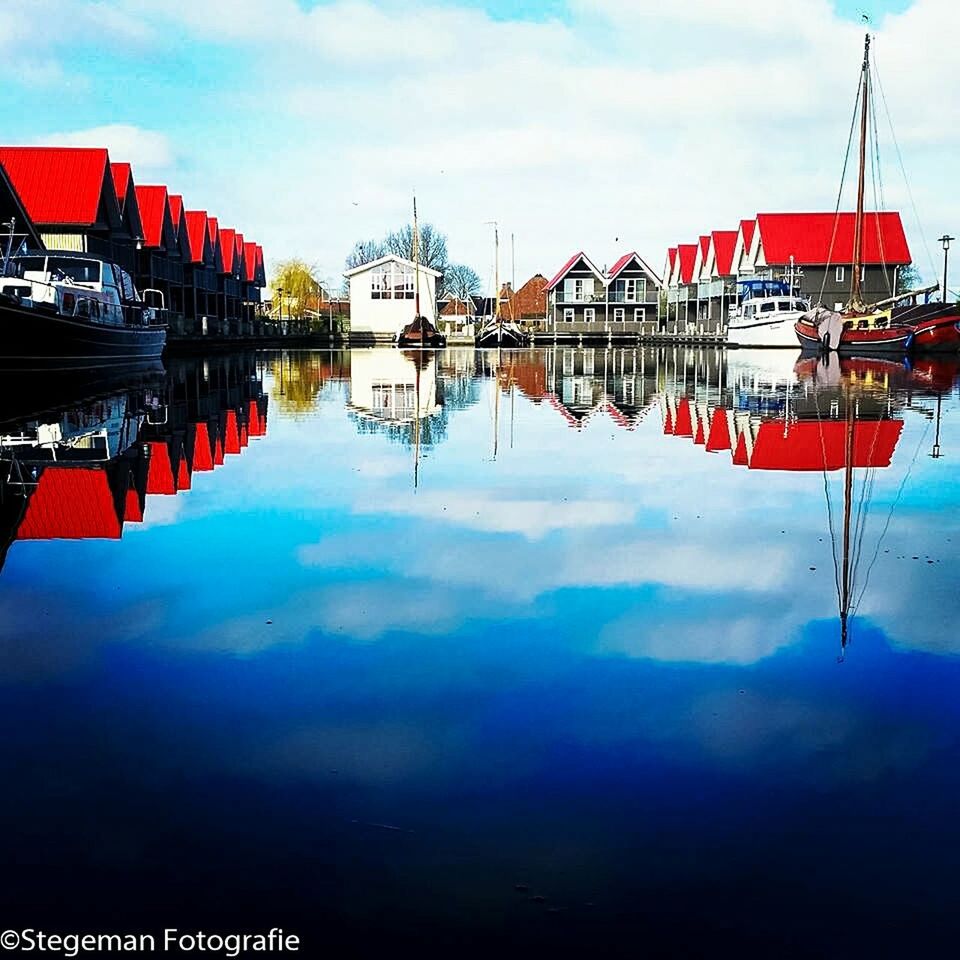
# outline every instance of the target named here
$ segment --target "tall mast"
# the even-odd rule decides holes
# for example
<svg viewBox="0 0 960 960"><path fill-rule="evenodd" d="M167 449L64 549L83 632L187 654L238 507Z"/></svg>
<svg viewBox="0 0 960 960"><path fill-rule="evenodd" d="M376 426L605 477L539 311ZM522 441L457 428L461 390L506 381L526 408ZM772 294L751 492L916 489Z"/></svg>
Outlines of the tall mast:
<svg viewBox="0 0 960 960"><path fill-rule="evenodd" d="M499 272L499 250L498 225L494 221L495 231L495 297L496 301L495 308L495 321L500 322L500 295Z"/></svg>
<svg viewBox="0 0 960 960"><path fill-rule="evenodd" d="M870 34L865 36L865 45L861 81L861 113L857 204L854 235L850 306L855 309L862 308L861 281L864 207L866 150L870 91L870 71L869 62Z"/></svg>
<svg viewBox="0 0 960 960"><path fill-rule="evenodd" d="M421 314L420 305L419 266L419 241L416 200L414 193L413 200L413 257L415 265L415 318L419 318Z"/></svg>
<svg viewBox="0 0 960 960"><path fill-rule="evenodd" d="M854 412L849 381L846 386L846 430L845 441L844 514L841 593L840 600L841 644L844 649L847 642L847 623L850 601L850 542L853 482L854 438Z"/></svg>

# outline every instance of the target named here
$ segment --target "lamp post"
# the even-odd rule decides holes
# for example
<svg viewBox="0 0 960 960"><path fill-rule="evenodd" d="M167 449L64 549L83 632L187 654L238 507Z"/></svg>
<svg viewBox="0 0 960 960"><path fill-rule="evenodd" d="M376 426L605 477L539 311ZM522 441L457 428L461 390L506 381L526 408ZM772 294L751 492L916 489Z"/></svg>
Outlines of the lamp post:
<svg viewBox="0 0 960 960"><path fill-rule="evenodd" d="M943 284L943 302L946 303L948 295L947 288L948 253L951 241L956 238L953 237L946 234L938 238L943 247L944 253Z"/></svg>
<svg viewBox="0 0 960 960"><path fill-rule="evenodd" d="M277 289L278 311L278 322L281 334L283 333L283 313L282 309L283 305L283 290L282 286L278 286Z"/></svg>

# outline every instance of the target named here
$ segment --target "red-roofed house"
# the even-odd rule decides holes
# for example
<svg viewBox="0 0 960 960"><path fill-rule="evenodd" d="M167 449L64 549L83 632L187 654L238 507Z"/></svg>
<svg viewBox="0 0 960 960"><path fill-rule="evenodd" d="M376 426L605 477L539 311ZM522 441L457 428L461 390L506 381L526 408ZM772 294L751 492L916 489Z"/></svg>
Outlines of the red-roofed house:
<svg viewBox="0 0 960 960"><path fill-rule="evenodd" d="M11 254L15 254L21 249L41 250L44 245L39 232L28 215L18 194L7 176L2 164L0 164L0 222L7 223L13 222L13 231L14 241L11 248ZM9 228L4 232L9 236Z"/></svg>
<svg viewBox="0 0 960 960"><path fill-rule="evenodd" d="M752 268L754 276L781 279L792 276L804 295L816 300L822 299L826 305L839 309L845 305L850 295L855 223L855 213L767 213L758 215L749 251L740 269L744 274ZM894 212L866 213L863 227L861 292L866 302L883 299L895 292L898 269L912 261L899 213Z"/></svg>
<svg viewBox="0 0 960 960"><path fill-rule="evenodd" d="M599 336L605 338L624 336L634 337L642 332L655 330L661 280L637 253L632 251L620 257L609 271L600 271L583 251L573 255L544 287L549 299L550 330L557 336Z"/></svg>
<svg viewBox="0 0 960 960"><path fill-rule="evenodd" d="M38 230L48 249L86 252L113 260L133 273L135 238L125 224L121 212L107 150L103 148L17 147L0 147L0 161L28 216Z"/></svg>

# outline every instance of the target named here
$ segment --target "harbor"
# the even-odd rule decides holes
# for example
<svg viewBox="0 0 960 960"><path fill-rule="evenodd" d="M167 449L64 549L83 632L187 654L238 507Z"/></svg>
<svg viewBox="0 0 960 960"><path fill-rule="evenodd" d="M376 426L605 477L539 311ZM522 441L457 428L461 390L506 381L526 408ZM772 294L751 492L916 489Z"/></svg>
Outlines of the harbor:
<svg viewBox="0 0 960 960"><path fill-rule="evenodd" d="M223 3L44 0L3 19L0 54L7 94L0 105L0 407L0 855L0 951L8 955L252 958L705 958L859 960L948 957L960 931L955 900L960 727L957 564L960 539L960 205L950 160L958 155L955 6L943 0L810 0L683 4L562 0L326 0Z"/></svg>

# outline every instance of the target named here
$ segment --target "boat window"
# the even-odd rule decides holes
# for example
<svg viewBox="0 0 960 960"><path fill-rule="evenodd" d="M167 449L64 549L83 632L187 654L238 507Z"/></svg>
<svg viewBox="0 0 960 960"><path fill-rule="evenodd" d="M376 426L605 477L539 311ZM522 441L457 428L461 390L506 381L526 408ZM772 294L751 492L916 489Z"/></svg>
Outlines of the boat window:
<svg viewBox="0 0 960 960"><path fill-rule="evenodd" d="M760 312L766 313L775 311L776 307L776 302L767 302L760 305Z"/></svg>
<svg viewBox="0 0 960 960"><path fill-rule="evenodd" d="M750 304L745 307L744 316L749 319L753 317L756 311L756 304Z"/></svg>
<svg viewBox="0 0 960 960"><path fill-rule="evenodd" d="M793 309L793 304L788 300L779 300L777 309L781 311L788 311Z"/></svg>
<svg viewBox="0 0 960 960"><path fill-rule="evenodd" d="M19 257L14 262L18 276L25 279L27 273L39 274L43 274L45 269L43 257Z"/></svg>
<svg viewBox="0 0 960 960"><path fill-rule="evenodd" d="M53 277L58 273L67 279L80 283L98 283L100 279L100 269L101 265L100 261L60 257L49 257L47 263L47 269Z"/></svg>

